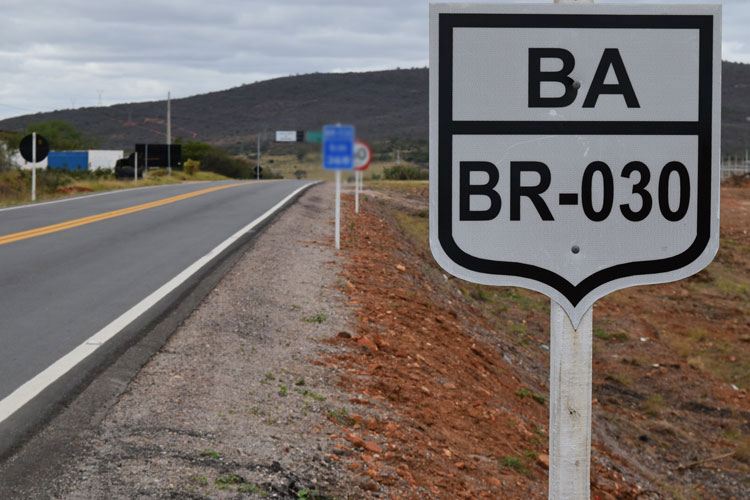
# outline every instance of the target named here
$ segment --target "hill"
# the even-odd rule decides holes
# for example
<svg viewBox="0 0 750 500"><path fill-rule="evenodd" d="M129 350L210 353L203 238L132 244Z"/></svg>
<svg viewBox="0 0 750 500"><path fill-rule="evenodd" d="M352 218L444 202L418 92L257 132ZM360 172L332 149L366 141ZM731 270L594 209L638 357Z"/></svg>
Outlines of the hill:
<svg viewBox="0 0 750 500"><path fill-rule="evenodd" d="M420 69L338 74L312 74L279 78L172 101L172 136L202 141L223 147L230 151L254 149L258 132L266 131L266 138L272 138L274 130L319 130L324 123L355 123L359 138L374 140L395 136L428 137L428 71ZM151 101L26 115L0 121L0 130L20 130L30 123L49 120L60 120L72 123L78 130L100 139L102 148L128 149L136 142L160 142L165 138L166 101Z"/></svg>
<svg viewBox="0 0 750 500"><path fill-rule="evenodd" d="M428 69L422 68L359 73L331 74L312 74L279 78L172 101L173 136L202 141L223 147L232 152L254 149L257 133L265 131L264 137L271 138L274 130L317 130L323 123L356 123L359 138L372 141L398 136L425 139L428 134ZM48 120L68 121L86 134L99 138L103 148L129 149L136 142L163 142L165 134L166 101L153 101L59 111L21 116L0 121L0 130L19 130L29 123ZM724 155L744 154L744 149L750 146L750 64L724 62L722 100L722 149Z"/></svg>

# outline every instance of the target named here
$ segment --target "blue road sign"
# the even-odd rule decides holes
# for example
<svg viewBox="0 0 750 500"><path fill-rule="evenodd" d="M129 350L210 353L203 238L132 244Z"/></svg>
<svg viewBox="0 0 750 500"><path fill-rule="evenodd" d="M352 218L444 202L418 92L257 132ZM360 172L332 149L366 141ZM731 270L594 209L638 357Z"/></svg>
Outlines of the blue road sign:
<svg viewBox="0 0 750 500"><path fill-rule="evenodd" d="M353 152L355 136L355 128L351 125L327 125L323 127L323 168L330 170L352 170L354 165L353 156Z"/></svg>

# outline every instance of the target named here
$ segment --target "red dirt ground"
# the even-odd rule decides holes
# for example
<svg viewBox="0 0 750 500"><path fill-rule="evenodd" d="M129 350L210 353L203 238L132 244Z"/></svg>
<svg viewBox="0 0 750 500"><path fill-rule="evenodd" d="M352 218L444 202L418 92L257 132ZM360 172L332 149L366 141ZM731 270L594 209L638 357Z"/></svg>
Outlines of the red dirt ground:
<svg viewBox="0 0 750 500"><path fill-rule="evenodd" d="M330 361L347 372L340 383L350 392L362 395L351 401L371 408L380 418L340 415L331 418L341 424L342 447L351 451L348 465L367 491L388 493L391 498L496 498L525 500L547 498L549 307L546 297L521 289L481 287L446 276L432 259L426 244L427 183L408 188L368 190L360 214L344 212L341 251L346 261L342 288L357 316L351 334L343 332L333 342L346 347ZM680 498L741 499L750 485L747 436L750 432L750 399L747 395L750 301L750 189L726 188L722 190L722 247L715 263L696 277L667 285L632 288L608 296L597 304L594 323L594 410L592 464L592 496L593 500ZM354 201L345 197L342 207L351 208Z"/></svg>

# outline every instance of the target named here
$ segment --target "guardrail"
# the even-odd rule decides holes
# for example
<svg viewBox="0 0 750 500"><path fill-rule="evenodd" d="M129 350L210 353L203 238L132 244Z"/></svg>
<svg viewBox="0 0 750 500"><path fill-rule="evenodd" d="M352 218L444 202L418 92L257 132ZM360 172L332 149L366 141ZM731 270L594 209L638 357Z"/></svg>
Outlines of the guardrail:
<svg viewBox="0 0 750 500"><path fill-rule="evenodd" d="M736 161L722 162L721 167L721 178L722 180L735 175L750 175L750 160L746 160L744 161Z"/></svg>

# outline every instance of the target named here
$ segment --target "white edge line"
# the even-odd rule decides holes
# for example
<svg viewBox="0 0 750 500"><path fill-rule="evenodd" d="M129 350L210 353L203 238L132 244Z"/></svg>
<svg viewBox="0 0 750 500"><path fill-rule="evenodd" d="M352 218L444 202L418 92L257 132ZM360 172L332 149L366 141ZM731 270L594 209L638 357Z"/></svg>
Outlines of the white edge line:
<svg viewBox="0 0 750 500"><path fill-rule="evenodd" d="M0 402L0 424L57 380L98 349L141 315L178 287L232 244L273 214L301 191L318 183L308 183L294 191L262 215L235 233L148 296L117 318L74 349L18 388Z"/></svg>

